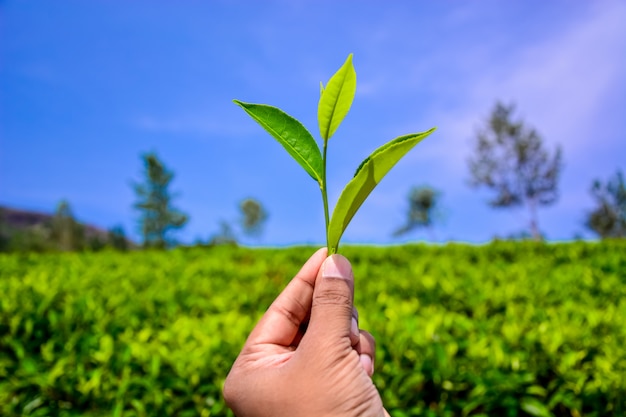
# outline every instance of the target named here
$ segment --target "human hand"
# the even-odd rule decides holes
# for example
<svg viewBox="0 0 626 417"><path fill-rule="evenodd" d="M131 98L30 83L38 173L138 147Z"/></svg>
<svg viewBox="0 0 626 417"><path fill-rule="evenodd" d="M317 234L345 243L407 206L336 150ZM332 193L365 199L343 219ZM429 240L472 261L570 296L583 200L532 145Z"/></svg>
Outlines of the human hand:
<svg viewBox="0 0 626 417"><path fill-rule="evenodd" d="M375 345L373 337L368 333L358 329L356 310L353 306L354 280L350 263L341 255L327 256L327 249L320 249L310 258L299 272L272 304L251 333L225 381L224 390L225 401L238 417L322 417L326 416L359 417L378 417L389 416L371 379Z"/></svg>

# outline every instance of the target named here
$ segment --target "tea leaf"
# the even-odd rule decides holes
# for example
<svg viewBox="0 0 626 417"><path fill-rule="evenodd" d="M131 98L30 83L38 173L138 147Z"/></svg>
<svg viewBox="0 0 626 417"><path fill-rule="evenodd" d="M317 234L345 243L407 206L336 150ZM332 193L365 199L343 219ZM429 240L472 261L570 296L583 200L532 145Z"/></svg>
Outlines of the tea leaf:
<svg viewBox="0 0 626 417"><path fill-rule="evenodd" d="M418 143L433 132L435 128L425 132L401 136L380 147L364 160L357 170L353 179L346 185L339 198L332 215L329 226L328 235L328 248L331 253L336 253L341 237L353 217L362 204L376 186L395 164Z"/></svg>
<svg viewBox="0 0 626 417"><path fill-rule="evenodd" d="M533 416L540 417L549 417L553 415L549 410L547 406L540 401L534 398L530 397L526 397L521 400L520 404L522 409L529 414Z"/></svg>
<svg viewBox="0 0 626 417"><path fill-rule="evenodd" d="M321 136L325 142L332 136L350 109L356 90L356 74L352 62L352 54L350 54L345 62L342 66L331 78L326 86L321 88L321 96L318 105L318 122Z"/></svg>
<svg viewBox="0 0 626 417"><path fill-rule="evenodd" d="M245 103L237 100L233 100L236 104L240 106L284 147L287 151L306 171L311 177L321 184L322 178L322 170L323 164L321 152L315 140L308 130L296 119L276 107L262 104Z"/></svg>

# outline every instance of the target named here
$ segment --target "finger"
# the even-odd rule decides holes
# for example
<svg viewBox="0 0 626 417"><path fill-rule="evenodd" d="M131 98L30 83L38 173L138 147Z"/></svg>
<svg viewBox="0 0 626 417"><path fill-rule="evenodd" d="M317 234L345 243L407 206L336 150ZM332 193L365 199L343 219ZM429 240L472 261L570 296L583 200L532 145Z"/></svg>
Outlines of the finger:
<svg viewBox="0 0 626 417"><path fill-rule="evenodd" d="M290 346L296 338L301 325L310 313L315 280L327 254L326 248L321 248L313 254L287 286L270 306L249 337L247 344L274 344L284 346Z"/></svg>
<svg viewBox="0 0 626 417"><path fill-rule="evenodd" d="M352 327L353 307L353 298L354 280L351 265L345 257L335 254L325 260L320 270L319 276L315 283L311 313L311 317L307 333L321 335L320 339L333 339L344 337L349 341Z"/></svg>
<svg viewBox="0 0 626 417"><path fill-rule="evenodd" d="M369 376L372 376L374 371L375 345L375 340L372 335L368 332L360 329L360 339L358 344L354 349L359 353L361 365Z"/></svg>
<svg viewBox="0 0 626 417"><path fill-rule="evenodd" d="M358 314L358 310L354 306L352 312L351 326L350 337L351 345L354 346L359 343L359 339Z"/></svg>

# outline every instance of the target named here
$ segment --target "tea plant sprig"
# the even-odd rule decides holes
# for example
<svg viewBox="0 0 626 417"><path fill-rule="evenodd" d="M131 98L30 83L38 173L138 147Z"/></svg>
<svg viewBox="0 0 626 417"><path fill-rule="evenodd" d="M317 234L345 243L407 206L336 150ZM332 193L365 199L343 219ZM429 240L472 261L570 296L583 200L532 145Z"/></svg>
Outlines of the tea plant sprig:
<svg viewBox="0 0 626 417"><path fill-rule="evenodd" d="M350 54L342 66L330 79L325 87L320 82L320 97L318 105L318 120L320 135L323 141L323 147L321 151L312 135L299 121L278 108L263 104L248 103L237 100L233 101L242 108L287 150L287 151L318 184L321 190L324 209L328 254L337 253L341 237L357 211L376 186L395 164L418 143L433 132L435 128L424 132L404 135L390 141L377 149L361 163L352 179L343 190L335 206L332 216L329 216L326 173L328 140L332 137L350 109L356 92L356 75Z"/></svg>

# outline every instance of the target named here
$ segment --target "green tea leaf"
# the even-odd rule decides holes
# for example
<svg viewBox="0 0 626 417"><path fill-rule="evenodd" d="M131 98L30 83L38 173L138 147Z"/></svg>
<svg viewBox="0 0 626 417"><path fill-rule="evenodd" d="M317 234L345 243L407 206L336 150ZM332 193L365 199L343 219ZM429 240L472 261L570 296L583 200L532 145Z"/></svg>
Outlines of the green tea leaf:
<svg viewBox="0 0 626 417"><path fill-rule="evenodd" d="M540 417L551 417L552 413L549 411L548 407L538 400L534 398L530 397L526 397L521 399L521 407L524 411L533 416Z"/></svg>
<svg viewBox="0 0 626 417"><path fill-rule="evenodd" d="M425 132L401 136L376 149L358 168L353 179L346 185L339 198L334 210L329 224L328 237L328 248L330 253L336 253L341 237L354 215L371 192L396 163L418 143L433 132L435 128Z"/></svg>
<svg viewBox="0 0 626 417"><path fill-rule="evenodd" d="M352 62L352 54L350 54L345 62L342 66L331 78L326 86L321 89L321 96L318 105L318 121L321 137L326 141L333 135L338 127L345 117L349 110L353 101L356 90L356 74Z"/></svg>
<svg viewBox="0 0 626 417"><path fill-rule="evenodd" d="M308 130L296 119L276 107L262 104L245 103L237 100L233 100L236 104L240 106L284 147L287 151L306 171L311 177L321 184L323 164L321 152L315 140Z"/></svg>

